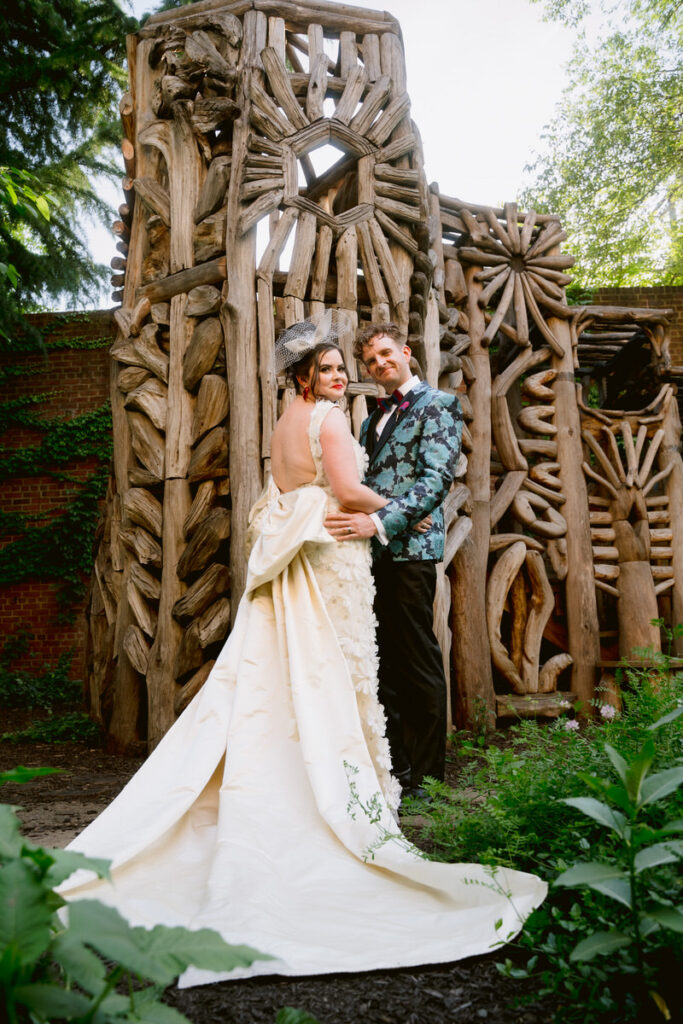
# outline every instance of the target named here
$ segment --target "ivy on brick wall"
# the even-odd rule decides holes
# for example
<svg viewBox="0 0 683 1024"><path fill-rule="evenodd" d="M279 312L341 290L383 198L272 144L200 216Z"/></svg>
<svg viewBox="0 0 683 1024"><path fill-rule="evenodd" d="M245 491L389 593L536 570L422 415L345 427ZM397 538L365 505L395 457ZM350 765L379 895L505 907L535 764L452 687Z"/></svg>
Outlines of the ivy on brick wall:
<svg viewBox="0 0 683 1024"><path fill-rule="evenodd" d="M59 392L36 388L35 392L0 402L0 482L46 476L66 485L60 508L46 512L15 511L7 509L0 512L0 543L7 542L0 550L0 585L15 584L28 579L53 580L55 585L59 616L62 621L72 621L85 593L86 582L92 570L94 537L107 484L112 450L112 428L110 402L71 418L41 416L41 405L58 397ZM59 320L43 326L47 350L101 348L110 343L111 338L66 337L50 339L50 331L65 320L61 313ZM50 373L45 363L31 365L8 364L0 369L0 384ZM3 443L6 432L18 427L35 432L36 441L23 447ZM79 466L85 459L96 467L85 476ZM87 321L87 314L72 314L70 319Z"/></svg>

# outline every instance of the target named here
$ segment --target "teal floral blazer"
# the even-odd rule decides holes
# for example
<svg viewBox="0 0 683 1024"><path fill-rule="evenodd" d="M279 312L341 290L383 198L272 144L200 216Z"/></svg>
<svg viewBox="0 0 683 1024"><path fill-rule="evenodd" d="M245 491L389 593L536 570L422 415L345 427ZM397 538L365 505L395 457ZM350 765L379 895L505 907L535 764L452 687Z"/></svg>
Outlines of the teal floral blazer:
<svg viewBox="0 0 683 1024"><path fill-rule="evenodd" d="M389 549L394 560L403 561L442 560L444 550L444 526L443 503L453 480L460 452L463 422L461 408L457 397L432 388L424 382L420 382L407 394L405 399L391 415L380 437L376 438L376 425L383 412L379 407L362 423L360 439L368 454L370 462L363 481L378 493L391 499L388 504L377 512L389 541ZM432 515L433 523L428 532L421 533L411 528L428 514ZM373 554L377 557L383 549L376 536L373 540Z"/></svg>

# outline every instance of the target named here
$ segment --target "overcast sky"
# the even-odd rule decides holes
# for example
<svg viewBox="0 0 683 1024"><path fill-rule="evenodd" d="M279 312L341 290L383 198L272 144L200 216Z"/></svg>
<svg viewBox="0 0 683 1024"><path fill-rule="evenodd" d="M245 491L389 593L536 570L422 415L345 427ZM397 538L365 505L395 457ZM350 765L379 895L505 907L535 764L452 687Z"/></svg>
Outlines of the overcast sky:
<svg viewBox="0 0 683 1024"><path fill-rule="evenodd" d="M559 101L565 80L565 65L570 56L574 34L562 26L541 20L542 6L525 0L392 0L387 4L345 0L345 4L389 10L401 23L406 57L408 90L412 104L412 116L421 132L428 181L438 181L442 192L477 203L496 205L516 198L525 181L524 168L540 145L539 137ZM95 259L107 263L115 252L113 236L105 228L89 232ZM152 6L148 0L133 0L133 10L138 17ZM102 188L111 202L118 206L123 196ZM102 306L111 304L107 293L100 298Z"/></svg>

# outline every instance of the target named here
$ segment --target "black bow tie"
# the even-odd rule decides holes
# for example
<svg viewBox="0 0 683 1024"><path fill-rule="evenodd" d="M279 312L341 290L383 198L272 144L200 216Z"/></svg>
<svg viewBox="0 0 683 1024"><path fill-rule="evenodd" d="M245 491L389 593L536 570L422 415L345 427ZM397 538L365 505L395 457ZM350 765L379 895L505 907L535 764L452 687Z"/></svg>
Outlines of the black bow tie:
<svg viewBox="0 0 683 1024"><path fill-rule="evenodd" d="M392 393L391 395L378 399L378 404L385 414L386 413L391 412L396 405L403 401L404 396L400 390L396 389Z"/></svg>

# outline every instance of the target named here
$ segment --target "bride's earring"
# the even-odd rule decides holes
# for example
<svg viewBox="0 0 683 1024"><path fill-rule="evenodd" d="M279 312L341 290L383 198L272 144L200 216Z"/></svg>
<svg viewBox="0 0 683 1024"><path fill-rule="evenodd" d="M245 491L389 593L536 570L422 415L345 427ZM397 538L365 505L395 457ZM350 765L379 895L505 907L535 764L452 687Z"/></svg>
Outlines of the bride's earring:
<svg viewBox="0 0 683 1024"><path fill-rule="evenodd" d="M303 401L307 401L309 393L310 390L308 386L304 386L302 394L303 394Z"/></svg>

